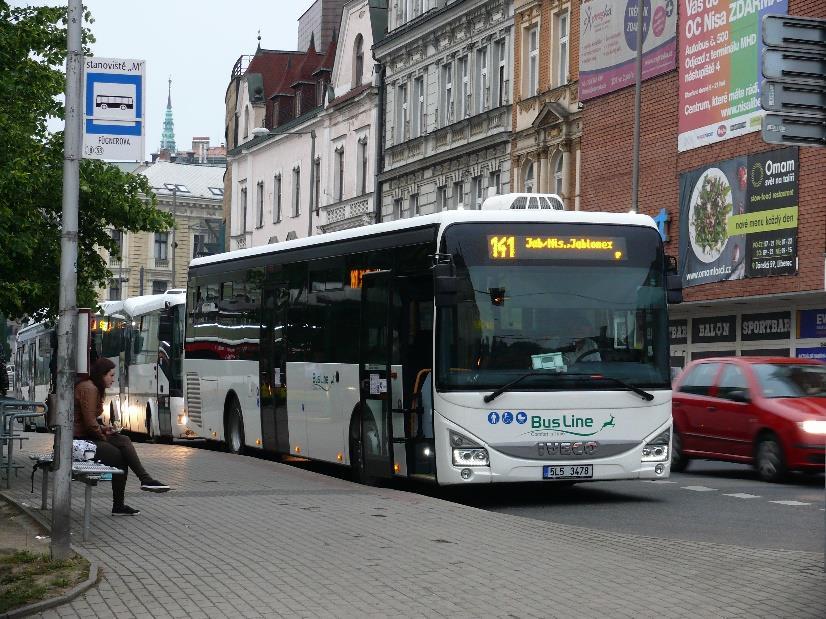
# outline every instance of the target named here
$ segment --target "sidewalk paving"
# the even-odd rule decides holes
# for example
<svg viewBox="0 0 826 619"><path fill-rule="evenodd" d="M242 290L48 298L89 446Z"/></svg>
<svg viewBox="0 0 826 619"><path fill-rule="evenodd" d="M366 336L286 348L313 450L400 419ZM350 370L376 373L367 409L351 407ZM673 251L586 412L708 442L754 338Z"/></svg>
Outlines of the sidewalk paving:
<svg viewBox="0 0 826 619"><path fill-rule="evenodd" d="M127 503L143 512L135 518L111 518L111 491L106 483L94 491L91 540L80 545L81 487L73 485L73 540L102 563L103 576L98 587L42 617L454 617L822 617L826 603L823 554L768 550L625 535L544 522L482 510L408 492L363 486L270 461L175 445L136 445L148 471L173 487L173 492L157 495L141 492L132 474L127 485ZM8 495L32 508L39 506L39 483L32 495L28 475L20 473ZM49 449L52 435L32 435L17 458L27 464L27 453Z"/></svg>

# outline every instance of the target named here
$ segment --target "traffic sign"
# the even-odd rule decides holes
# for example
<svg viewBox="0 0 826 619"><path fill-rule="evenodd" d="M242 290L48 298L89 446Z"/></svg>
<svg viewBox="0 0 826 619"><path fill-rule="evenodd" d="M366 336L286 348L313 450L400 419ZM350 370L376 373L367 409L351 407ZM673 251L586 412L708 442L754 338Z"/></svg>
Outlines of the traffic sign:
<svg viewBox="0 0 826 619"><path fill-rule="evenodd" d="M765 111L777 113L764 116L762 126L762 137L767 143L780 144L826 146L826 19L808 18L780 15L766 15L762 23L762 39L766 49L763 54L762 67L763 80L760 94L761 106Z"/></svg>
<svg viewBox="0 0 826 619"><path fill-rule="evenodd" d="M141 60L86 57L84 61L84 108L83 157L119 161L142 161L144 157L145 119L145 61Z"/></svg>
<svg viewBox="0 0 826 619"><path fill-rule="evenodd" d="M771 144L780 144L804 146L826 146L826 118L821 118L805 116L798 116L767 114L762 121L762 136L764 141Z"/></svg>

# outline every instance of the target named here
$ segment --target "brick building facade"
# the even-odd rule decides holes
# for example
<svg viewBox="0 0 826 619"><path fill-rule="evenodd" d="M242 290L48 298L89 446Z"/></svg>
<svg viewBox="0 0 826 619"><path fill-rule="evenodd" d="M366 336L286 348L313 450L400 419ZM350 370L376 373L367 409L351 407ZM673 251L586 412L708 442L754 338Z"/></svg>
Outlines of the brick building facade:
<svg viewBox="0 0 826 619"><path fill-rule="evenodd" d="M826 355L826 334L808 325L820 315L826 316L826 295L824 291L824 250L826 246L826 151L813 147L799 147L797 177L799 201L797 236L797 272L793 274L714 282L688 287L684 291L684 304L671 307L672 331L672 364L681 366L691 359L714 354L749 354ZM680 256L680 174L738 157L777 150L777 146L764 143L758 131L678 153L678 120L681 106L679 73L676 69L642 83L639 211L656 217L664 207L668 217L666 253ZM631 206L634 87L629 87L586 101L583 112L581 188L583 210L628 211ZM788 15L826 18L826 4L821 0L788 0ZM748 332L762 314L772 318L777 329L769 329L761 340ZM699 335L703 325L728 325L736 332L717 338ZM684 3L679 3L677 34L686 24ZM684 60L678 45L678 64Z"/></svg>

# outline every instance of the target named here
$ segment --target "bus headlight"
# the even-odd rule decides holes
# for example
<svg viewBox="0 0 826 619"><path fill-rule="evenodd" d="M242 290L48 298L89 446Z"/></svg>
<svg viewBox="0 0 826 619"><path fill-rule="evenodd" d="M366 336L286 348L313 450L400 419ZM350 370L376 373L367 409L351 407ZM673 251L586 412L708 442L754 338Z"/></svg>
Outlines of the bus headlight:
<svg viewBox="0 0 826 619"><path fill-rule="evenodd" d="M669 460L669 452L670 430L669 428L658 435L643 446L641 462L663 462Z"/></svg>
<svg viewBox="0 0 826 619"><path fill-rule="evenodd" d="M454 466L489 466L489 456L487 450L483 448L476 442L460 434L453 431L449 431L449 439L453 452L452 458Z"/></svg>

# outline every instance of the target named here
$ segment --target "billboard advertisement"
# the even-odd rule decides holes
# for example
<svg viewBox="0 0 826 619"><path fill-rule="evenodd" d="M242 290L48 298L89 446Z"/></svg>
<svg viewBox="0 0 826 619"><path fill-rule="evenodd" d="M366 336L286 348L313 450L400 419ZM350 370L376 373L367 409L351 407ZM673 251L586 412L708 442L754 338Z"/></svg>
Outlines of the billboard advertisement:
<svg viewBox="0 0 826 619"><path fill-rule="evenodd" d="M638 0L590 0L582 5L580 12L580 49L579 100L584 101L635 84L637 6ZM676 68L676 32L677 12L676 3L672 0L644 0L643 11L643 44L642 77L643 81Z"/></svg>
<svg viewBox="0 0 826 619"><path fill-rule="evenodd" d="M766 14L787 14L788 0L681 0L680 5L679 127L678 150L684 151L760 130L763 113L760 104L761 60L762 56L761 19Z"/></svg>
<svg viewBox="0 0 826 619"><path fill-rule="evenodd" d="M798 178L799 167L797 146L717 162L680 175L680 268L684 286L692 286L719 281L768 276L793 274L797 272Z"/></svg>

